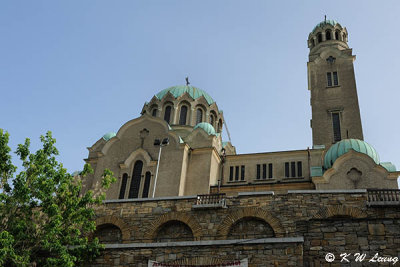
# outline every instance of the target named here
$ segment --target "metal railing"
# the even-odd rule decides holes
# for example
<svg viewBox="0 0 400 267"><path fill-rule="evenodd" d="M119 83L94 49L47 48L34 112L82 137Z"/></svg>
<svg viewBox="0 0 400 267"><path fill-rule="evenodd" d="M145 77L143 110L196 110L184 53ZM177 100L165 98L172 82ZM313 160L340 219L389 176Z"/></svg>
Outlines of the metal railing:
<svg viewBox="0 0 400 267"><path fill-rule="evenodd" d="M207 205L214 206L212 205L218 206L225 205L225 198L226 194L224 193L217 193L215 194L208 194L198 195L196 201L195 205Z"/></svg>
<svg viewBox="0 0 400 267"><path fill-rule="evenodd" d="M400 190L398 189L369 189L367 190L368 196L367 203L370 205L400 205Z"/></svg>

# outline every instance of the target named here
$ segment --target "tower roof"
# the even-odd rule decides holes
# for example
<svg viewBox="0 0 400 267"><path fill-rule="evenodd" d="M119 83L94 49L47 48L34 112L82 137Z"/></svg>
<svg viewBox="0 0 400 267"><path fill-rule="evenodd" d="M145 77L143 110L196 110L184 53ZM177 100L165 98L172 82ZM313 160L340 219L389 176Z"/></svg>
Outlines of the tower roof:
<svg viewBox="0 0 400 267"><path fill-rule="evenodd" d="M334 26L338 24L340 25L337 21L333 20L325 20L319 23L314 27L312 32L314 32L317 28L321 28L325 26L325 25L329 25Z"/></svg>
<svg viewBox="0 0 400 267"><path fill-rule="evenodd" d="M187 93L194 99L200 98L202 95L206 100L209 105L210 105L215 102L208 93L198 88L188 85L179 85L177 86L173 86L163 90L156 94L155 96L160 100L169 92L170 93L176 98L180 97L181 96L185 93Z"/></svg>

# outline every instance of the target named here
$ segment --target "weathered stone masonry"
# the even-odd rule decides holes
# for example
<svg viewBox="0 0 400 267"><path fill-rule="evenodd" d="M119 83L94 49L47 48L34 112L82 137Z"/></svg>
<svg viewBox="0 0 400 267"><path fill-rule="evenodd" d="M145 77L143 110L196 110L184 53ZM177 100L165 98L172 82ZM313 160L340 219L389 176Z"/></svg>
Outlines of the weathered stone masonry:
<svg viewBox="0 0 400 267"><path fill-rule="evenodd" d="M177 197L152 199L116 200L108 201L96 211L98 228L102 225L112 225L120 228L122 239L113 243L109 242L105 251L91 266L147 266L148 259L171 263L188 262L216 263L248 258L250 266L346 266L337 259L329 265L325 260L326 253L331 252L338 258L341 253L366 253L368 258L376 254L400 257L400 215L399 208L395 206L369 206L366 190L328 190L322 191L290 190L284 194L275 194L271 192L243 193L233 197L226 197L226 208L217 208L199 209L194 206L197 197ZM235 233L240 226L244 233L237 239ZM157 238L161 232L164 240ZM251 225L254 229L250 230L246 225ZM269 226L273 233L266 230ZM182 231L187 234L179 236Z"/></svg>

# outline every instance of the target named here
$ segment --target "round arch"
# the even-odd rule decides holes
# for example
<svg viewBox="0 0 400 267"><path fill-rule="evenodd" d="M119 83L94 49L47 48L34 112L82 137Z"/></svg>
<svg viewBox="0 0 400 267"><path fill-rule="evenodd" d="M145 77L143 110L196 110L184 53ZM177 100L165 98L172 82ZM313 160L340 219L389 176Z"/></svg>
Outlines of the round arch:
<svg viewBox="0 0 400 267"><path fill-rule="evenodd" d="M312 218L313 219L326 219L336 217L341 217L345 216L355 218L363 218L367 217L367 216L364 211L361 210L354 207L350 207L345 205L331 205L333 206L325 207L321 207Z"/></svg>
<svg viewBox="0 0 400 267"><path fill-rule="evenodd" d="M106 224L111 224L116 226L121 230L122 238L122 243L127 243L130 241L131 237L131 227L130 227L120 218L114 216L108 215L110 216L105 216L97 218L95 222L96 223L96 227Z"/></svg>
<svg viewBox="0 0 400 267"><path fill-rule="evenodd" d="M199 240L201 236L201 227L194 217L188 214L181 213L175 212L170 212L160 216L154 220L153 221L148 227L144 235L144 239L150 242L156 237L159 227L166 223L170 221L179 221L184 223L191 229L193 234L194 240Z"/></svg>
<svg viewBox="0 0 400 267"><path fill-rule="evenodd" d="M234 224L240 220L246 217L252 217L264 220L266 222L270 225L273 230L276 237L281 237L285 236L285 232L284 228L279 220L275 217L271 215L268 211L258 208L250 207L252 208L244 208L233 212L226 216L222 222L218 230L219 233L223 239L227 238L229 231Z"/></svg>

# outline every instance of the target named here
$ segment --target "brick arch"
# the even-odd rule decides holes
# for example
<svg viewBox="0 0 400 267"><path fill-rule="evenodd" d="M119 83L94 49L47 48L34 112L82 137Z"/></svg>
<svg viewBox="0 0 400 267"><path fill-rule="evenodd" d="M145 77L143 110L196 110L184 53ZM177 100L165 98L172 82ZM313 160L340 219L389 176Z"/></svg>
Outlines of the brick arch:
<svg viewBox="0 0 400 267"><path fill-rule="evenodd" d="M131 235L131 230L129 226L121 219L117 217L109 215L110 216L104 216L96 219L96 227L106 224L112 224L118 227L121 231L122 239L122 243L126 243L130 241Z"/></svg>
<svg viewBox="0 0 400 267"><path fill-rule="evenodd" d="M367 216L364 211L354 207L350 207L345 205L331 205L333 206L325 207L321 207L312 218L313 219L325 219L334 217L339 216L348 216L354 218L363 218L367 217Z"/></svg>
<svg viewBox="0 0 400 267"><path fill-rule="evenodd" d="M194 240L199 240L201 235L201 227L194 217L188 214L184 213L173 212L169 212L160 216L154 220L152 222L148 227L144 235L144 239L150 241L151 241L156 237L159 227L166 223L170 221L179 221L185 223L191 230L193 234Z"/></svg>
<svg viewBox="0 0 400 267"><path fill-rule="evenodd" d="M226 239L232 226L237 222L242 219L246 217L252 217L264 220L266 222L270 225L273 230L276 237L281 237L285 236L285 232L284 228L279 220L267 211L260 208L249 207L251 208L244 208L233 212L227 215L221 224L218 230L219 235Z"/></svg>

